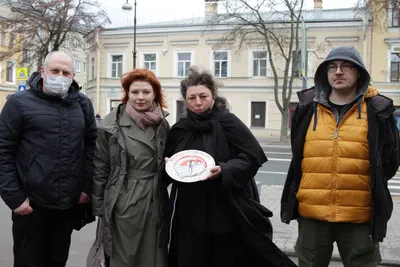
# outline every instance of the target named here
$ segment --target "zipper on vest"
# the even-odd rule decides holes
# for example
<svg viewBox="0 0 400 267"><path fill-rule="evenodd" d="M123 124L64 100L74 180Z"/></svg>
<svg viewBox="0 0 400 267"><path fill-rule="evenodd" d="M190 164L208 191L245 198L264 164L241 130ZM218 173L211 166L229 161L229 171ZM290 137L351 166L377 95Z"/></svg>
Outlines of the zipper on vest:
<svg viewBox="0 0 400 267"><path fill-rule="evenodd" d="M338 137L338 126L336 126L334 134L334 138L337 139Z"/></svg>

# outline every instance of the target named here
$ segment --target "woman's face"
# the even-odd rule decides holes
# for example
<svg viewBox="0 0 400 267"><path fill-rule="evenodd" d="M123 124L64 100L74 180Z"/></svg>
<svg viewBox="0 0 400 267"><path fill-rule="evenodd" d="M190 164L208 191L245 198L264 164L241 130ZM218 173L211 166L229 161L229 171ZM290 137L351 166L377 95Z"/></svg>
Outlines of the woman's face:
<svg viewBox="0 0 400 267"><path fill-rule="evenodd" d="M198 113L198 114L208 109L209 109L213 102L213 99L212 94L210 89L203 85L196 85L198 86L194 86L188 87L186 94L186 101L188 109L193 112Z"/></svg>
<svg viewBox="0 0 400 267"><path fill-rule="evenodd" d="M152 105L155 98L155 96L154 91L152 87L148 82L142 81L136 81L131 84L131 85L129 89L129 102L133 108L139 111L145 111L149 109Z"/></svg>

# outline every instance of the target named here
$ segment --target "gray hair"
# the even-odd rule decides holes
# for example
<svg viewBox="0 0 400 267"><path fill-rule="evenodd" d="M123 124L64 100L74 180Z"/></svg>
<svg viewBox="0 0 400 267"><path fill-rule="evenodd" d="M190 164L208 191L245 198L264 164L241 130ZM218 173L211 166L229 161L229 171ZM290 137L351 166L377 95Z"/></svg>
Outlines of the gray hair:
<svg viewBox="0 0 400 267"><path fill-rule="evenodd" d="M183 98L186 99L186 94L188 87L200 85L206 86L211 92L214 99L218 96L218 86L212 75L209 71L205 70L201 70L196 66L191 66L189 70L188 76L185 79L181 81L180 86L180 91Z"/></svg>
<svg viewBox="0 0 400 267"><path fill-rule="evenodd" d="M43 65L47 70L47 67L50 61L52 56L56 54L60 55L61 56L66 56L70 58L72 62L74 61L73 58L73 56L69 53L65 51L61 50L57 51L53 51L47 54L47 57L46 55Z"/></svg>

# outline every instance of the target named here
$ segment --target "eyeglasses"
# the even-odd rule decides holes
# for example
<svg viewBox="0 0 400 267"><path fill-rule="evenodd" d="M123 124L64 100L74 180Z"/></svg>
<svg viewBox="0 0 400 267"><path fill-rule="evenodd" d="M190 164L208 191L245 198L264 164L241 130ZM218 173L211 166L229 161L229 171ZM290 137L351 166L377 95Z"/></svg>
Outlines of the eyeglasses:
<svg viewBox="0 0 400 267"><path fill-rule="evenodd" d="M328 71L328 73L336 73L339 67L342 73L343 72L348 72L352 70L355 66L347 64L343 64L345 65L328 65L327 69Z"/></svg>

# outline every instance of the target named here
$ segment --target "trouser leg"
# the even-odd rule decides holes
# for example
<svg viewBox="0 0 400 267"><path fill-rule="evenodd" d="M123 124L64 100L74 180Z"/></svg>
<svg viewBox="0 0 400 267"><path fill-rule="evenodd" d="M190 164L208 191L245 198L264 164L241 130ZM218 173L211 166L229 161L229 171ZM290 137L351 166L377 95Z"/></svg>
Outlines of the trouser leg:
<svg viewBox="0 0 400 267"><path fill-rule="evenodd" d="M13 246L14 260L14 267L46 267L46 249L48 241L49 215L47 211L39 208L34 207L32 213L28 215L18 215L14 213L12 215L13 224L12 229L13 238L14 242Z"/></svg>
<svg viewBox="0 0 400 267"><path fill-rule="evenodd" d="M345 267L374 267L378 266L379 262L381 261L381 257L379 249L379 242L374 242L370 236L370 225L368 224L337 223L335 226L335 232L336 240L341 258Z"/></svg>
<svg viewBox="0 0 400 267"><path fill-rule="evenodd" d="M298 257L299 263L299 267L328 267L329 265L333 250L333 237L331 229L331 223L303 218L298 218L298 237L295 249Z"/></svg>
<svg viewBox="0 0 400 267"><path fill-rule="evenodd" d="M71 242L71 237L73 229L73 219L75 215L73 209L68 210L53 211L52 222L49 232L51 233L48 244L47 263L47 267L65 267L68 259L70 246Z"/></svg>

